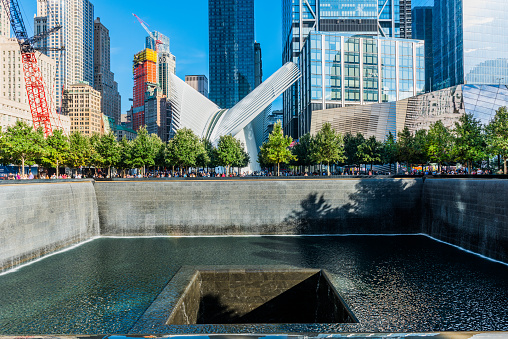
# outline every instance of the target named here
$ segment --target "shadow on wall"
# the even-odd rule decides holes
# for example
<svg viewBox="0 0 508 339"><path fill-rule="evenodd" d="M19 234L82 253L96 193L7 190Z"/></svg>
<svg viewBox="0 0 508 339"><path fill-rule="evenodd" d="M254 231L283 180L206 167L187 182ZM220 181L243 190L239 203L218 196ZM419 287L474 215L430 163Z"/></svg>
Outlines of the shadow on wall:
<svg viewBox="0 0 508 339"><path fill-rule="evenodd" d="M411 180L381 180L365 179L357 183L353 191L338 191L328 195L334 196L328 198L325 194L313 193L309 194L300 204L301 209L293 211L284 221L295 229L296 234L358 234L367 233L371 234L420 233L421 229L422 211L421 194L423 182Z"/></svg>

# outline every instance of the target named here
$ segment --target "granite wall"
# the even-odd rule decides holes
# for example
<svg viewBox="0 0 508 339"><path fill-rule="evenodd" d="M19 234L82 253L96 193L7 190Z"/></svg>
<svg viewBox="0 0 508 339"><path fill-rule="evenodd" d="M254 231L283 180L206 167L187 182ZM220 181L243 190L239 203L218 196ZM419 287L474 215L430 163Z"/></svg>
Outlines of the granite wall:
<svg viewBox="0 0 508 339"><path fill-rule="evenodd" d="M421 228L420 213L423 179L349 179L303 180L182 181L128 181L96 182L95 187L99 210L101 235L113 236L166 235L214 235L237 234L315 234L367 233L372 234L419 233Z"/></svg>
<svg viewBox="0 0 508 339"><path fill-rule="evenodd" d="M492 179L426 179L424 186L423 194L424 208L424 215L422 222L422 232L440 240L445 241L480 254L508 263L508 181Z"/></svg>
<svg viewBox="0 0 508 339"><path fill-rule="evenodd" d="M90 180L80 182L48 183L36 183L4 184L0 185L0 272L4 270L40 256L83 241L99 235L99 222L97 204L93 184Z"/></svg>

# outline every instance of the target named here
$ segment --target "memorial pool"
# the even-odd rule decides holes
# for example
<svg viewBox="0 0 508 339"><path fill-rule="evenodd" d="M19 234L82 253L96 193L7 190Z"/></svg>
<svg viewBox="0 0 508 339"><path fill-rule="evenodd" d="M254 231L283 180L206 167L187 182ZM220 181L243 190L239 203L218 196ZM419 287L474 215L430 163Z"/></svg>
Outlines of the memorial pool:
<svg viewBox="0 0 508 339"><path fill-rule="evenodd" d="M490 261L421 235L406 236L307 236L291 237L283 236L261 237L117 238L99 238L61 254L57 254L0 276L0 335L58 334L128 334L143 314L175 275L182 267L224 265L239 267L246 265L267 266L292 266L301 268L324 269L332 276L333 283L359 321L355 324L246 325L209 325L169 326L163 330L167 333L283 333L359 331L365 332L492 331L508 331L508 265Z"/></svg>

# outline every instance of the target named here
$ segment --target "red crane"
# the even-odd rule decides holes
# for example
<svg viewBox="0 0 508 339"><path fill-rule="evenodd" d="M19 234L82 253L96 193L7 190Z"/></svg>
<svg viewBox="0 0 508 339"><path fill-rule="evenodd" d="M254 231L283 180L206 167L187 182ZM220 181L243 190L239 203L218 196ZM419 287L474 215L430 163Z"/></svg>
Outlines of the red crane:
<svg viewBox="0 0 508 339"><path fill-rule="evenodd" d="M0 0L6 12L18 43L20 47L23 70L29 104L35 130L42 126L45 136L52 134L51 118L51 113L46 96L45 86L35 53L36 49L34 45L36 42L57 31L63 27L59 25L29 39L21 14L19 4L17 0Z"/></svg>
<svg viewBox="0 0 508 339"><path fill-rule="evenodd" d="M158 46L161 44L163 44L163 42L156 38L153 33L149 30L146 23L140 18L136 15L137 14L132 13L137 19L142 26L148 34L155 42L156 46L155 51L158 52Z"/></svg>

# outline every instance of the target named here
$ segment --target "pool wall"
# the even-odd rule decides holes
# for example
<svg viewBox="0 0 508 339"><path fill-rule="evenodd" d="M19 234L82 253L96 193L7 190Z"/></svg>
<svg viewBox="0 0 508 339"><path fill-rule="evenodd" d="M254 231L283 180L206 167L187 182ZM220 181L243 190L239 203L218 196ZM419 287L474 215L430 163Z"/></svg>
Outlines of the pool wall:
<svg viewBox="0 0 508 339"><path fill-rule="evenodd" d="M425 181L423 193L424 209L424 215L422 219L422 232L435 238L461 247L486 256L495 259L508 263L508 181L492 179L486 180L472 179L429 179Z"/></svg>
<svg viewBox="0 0 508 339"><path fill-rule="evenodd" d="M420 233L421 201L423 183L422 179L389 179L297 180L185 181L129 182L120 181L95 183L99 209L101 235L111 236L170 235L244 235L275 234L289 235L298 234L371 234Z"/></svg>
<svg viewBox="0 0 508 339"><path fill-rule="evenodd" d="M87 181L51 182L19 182L15 184L0 184L0 272L44 255L97 236L149 236L168 235L179 236L200 235L321 234L408 234L424 233L433 237L500 261L508 262L508 181L492 179L366 179L283 180L167 181L125 181L99 182Z"/></svg>
<svg viewBox="0 0 508 339"><path fill-rule="evenodd" d="M0 272L28 261L99 235L99 222L97 202L92 181L83 181L79 182L70 182L46 184L24 184L0 185Z"/></svg>

